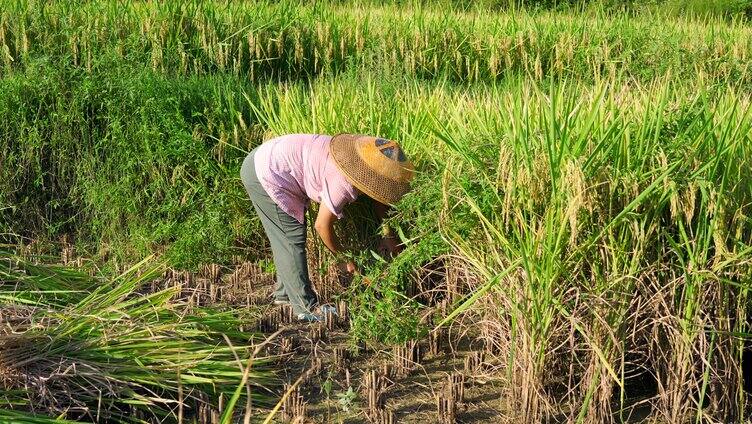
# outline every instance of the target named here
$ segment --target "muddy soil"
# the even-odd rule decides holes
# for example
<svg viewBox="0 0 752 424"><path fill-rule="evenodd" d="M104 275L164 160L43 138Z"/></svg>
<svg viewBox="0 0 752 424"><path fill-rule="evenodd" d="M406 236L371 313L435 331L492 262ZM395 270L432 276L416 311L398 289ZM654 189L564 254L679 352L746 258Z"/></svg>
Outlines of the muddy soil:
<svg viewBox="0 0 752 424"><path fill-rule="evenodd" d="M215 265L208 266L198 274L170 271L159 281L152 284L151 290L179 284L186 298L197 305L221 303L238 307L258 309L261 317L253 328L271 338L266 348L267 354L278 357L276 368L279 378L287 383L280 394L282 400L272 422L313 423L499 423L513 421L518 414L505 402L503 372L494 369L480 338L471 328L462 333L452 332L433 333L421 340L397 346L355 343L348 333L349 319L345 302L336 302L340 315L327 317L326 323L302 324L294 321L289 307L271 305L271 295L274 277L253 264L245 262L227 274ZM334 273L312 276L321 300L332 302L343 289ZM627 422L641 422L650 412L650 404L635 398L632 408L623 414ZM261 422L270 414L270 410L256 409L253 413L253 422ZM435 306L441 316L445 316L447 305L445 301ZM218 422L219 412L212 409L210 422ZM563 416L554 422L567 422L567 417Z"/></svg>
<svg viewBox="0 0 752 424"><path fill-rule="evenodd" d="M323 423L428 423L449 422L496 423L504 421L501 381L491 378L476 349L467 338L451 341L445 340L437 351L431 352L430 340L419 341L415 346L354 345L347 333L347 322L333 317L333 323L302 324L294 323L280 323L276 326L265 324L263 330L269 333L280 330L268 352L286 355L279 362L280 377L291 385L300 379L297 387L290 391L289 399L298 398L283 403L277 422ZM270 307L266 314L274 317L287 316L287 312L279 312L284 307ZM439 416L439 397L448 405ZM369 379L369 374L375 374L378 383L374 385Z"/></svg>

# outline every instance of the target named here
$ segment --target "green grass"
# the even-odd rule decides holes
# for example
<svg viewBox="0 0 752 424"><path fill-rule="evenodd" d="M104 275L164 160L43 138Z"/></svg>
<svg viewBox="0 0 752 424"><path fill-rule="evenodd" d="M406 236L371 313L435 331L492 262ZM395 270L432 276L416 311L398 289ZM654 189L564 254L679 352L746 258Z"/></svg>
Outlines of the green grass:
<svg viewBox="0 0 752 424"><path fill-rule="evenodd" d="M346 295L353 305L353 336L395 342L420 336L426 329L417 325L420 302L405 295L408 285L422 282L431 267L446 266L467 287L448 320L473 325L493 347L500 378L506 380L504 398L517 421L534 422L558 418L580 423L627 419L639 380L653 380L651 419L668 422L739 421L748 411L739 358L750 337L749 312L752 248L752 147L748 61L752 38L742 17L678 16L667 4L621 14L594 7L581 11L496 11L409 5L265 4L125 4L117 11L105 1L70 7L60 2L29 9L12 3L0 15L0 57L6 52L0 88L0 226L7 242L52 241L71 233L79 250L105 263L132 263L155 251L176 267L189 268L239 255L252 260L268 259L261 229L237 176L244 153L270 136L295 132L361 132L399 140L420 169L412 191L399 205L391 220L406 241L406 250L388 265L365 252L358 258L374 285L354 285ZM35 275L65 276L58 281L9 273L1 281L25 286L3 295L19 304L39 302L39 290L60 321L39 331L56 336L44 348L57 354L71 350L70 338L83 341L76 360L137 357L140 337L161 344L132 327L180 326L184 338L173 348L199 356L209 354L193 335L232 333L233 319L228 311L202 311L188 324L143 313L147 305L158 304L170 318L169 292L129 302L129 288L116 283L85 298L93 282L74 273L26 264ZM176 370L154 351L144 365L157 373L146 377L141 366L98 370L145 387L165 383L174 397ZM231 395L241 372L225 347L215 365L228 371L219 391ZM351 244L367 246L374 229L359 227L352 210L342 228ZM87 316L112 317L108 307L127 308L134 321L91 321ZM85 316L65 305L104 306ZM107 334L126 341L120 352L111 341ZM199 327L204 319L217 327Z"/></svg>

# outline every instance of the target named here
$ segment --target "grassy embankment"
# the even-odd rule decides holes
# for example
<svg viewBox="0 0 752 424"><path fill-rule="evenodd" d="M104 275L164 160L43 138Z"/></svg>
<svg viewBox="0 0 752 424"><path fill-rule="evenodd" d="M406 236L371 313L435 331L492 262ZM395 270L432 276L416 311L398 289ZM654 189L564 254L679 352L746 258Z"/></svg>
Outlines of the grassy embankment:
<svg viewBox="0 0 752 424"><path fill-rule="evenodd" d="M752 247L748 54L752 45L750 29L739 23L641 15L636 17L544 12L495 15L377 7L224 6L186 7L134 5L117 10L95 3L74 7L48 6L45 13L8 11L0 18L2 185L2 226L23 236L52 238L73 231L80 248L125 262L166 246L169 258L179 267L226 259L235 253L256 260L264 257L263 240L236 175L244 153L267 136L289 132L361 132L399 139L421 168L415 190L398 208L397 219L408 241L407 250L388 266L362 257L379 285L352 293L352 302L371 306L355 318L357 335L393 340L414 335L411 307L398 293L428 263L444 260L469 275L463 283L479 293L460 306L465 322L483 319L485 336L495 346L511 409L530 422L564 413L574 420L601 422L639 393L629 391L648 380L656 418L671 422L737 419L745 409L740 360L744 340L749 340L748 313Z"/></svg>

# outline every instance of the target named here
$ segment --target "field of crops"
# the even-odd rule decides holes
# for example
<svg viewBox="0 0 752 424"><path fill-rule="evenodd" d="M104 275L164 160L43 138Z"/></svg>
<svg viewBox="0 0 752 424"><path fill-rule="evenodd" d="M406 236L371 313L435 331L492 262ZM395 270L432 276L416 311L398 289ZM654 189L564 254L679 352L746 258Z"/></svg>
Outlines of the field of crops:
<svg viewBox="0 0 752 424"><path fill-rule="evenodd" d="M685 2L693 13L671 2L591 2L584 6L520 8L489 2L312 2L0 2L0 422L377 422L588 422L725 423L750 421L752 278L752 30L746 15L752 8L746 1ZM406 248L389 262L372 252L379 235L366 200L350 206L339 230L364 273L345 285L314 231L308 234L309 266L318 294L348 311L337 322L308 327L295 325L266 298L274 271L267 240L238 176L242 160L258 143L283 133L370 134L398 140L418 167L413 188L388 218ZM453 378L461 378L464 395L455 394Z"/></svg>

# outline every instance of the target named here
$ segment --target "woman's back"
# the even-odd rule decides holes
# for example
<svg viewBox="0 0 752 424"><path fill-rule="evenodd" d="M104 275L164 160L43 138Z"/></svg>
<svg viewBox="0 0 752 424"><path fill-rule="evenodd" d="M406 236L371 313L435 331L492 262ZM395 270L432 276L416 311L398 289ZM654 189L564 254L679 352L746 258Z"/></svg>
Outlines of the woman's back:
<svg viewBox="0 0 752 424"><path fill-rule="evenodd" d="M262 185L272 199L287 213L300 222L304 222L304 212L310 200L322 203L341 219L343 207L357 198L357 192L337 167L330 155L329 148L332 137L328 135L312 134L290 134L270 139L257 148L255 155L255 170Z"/></svg>

